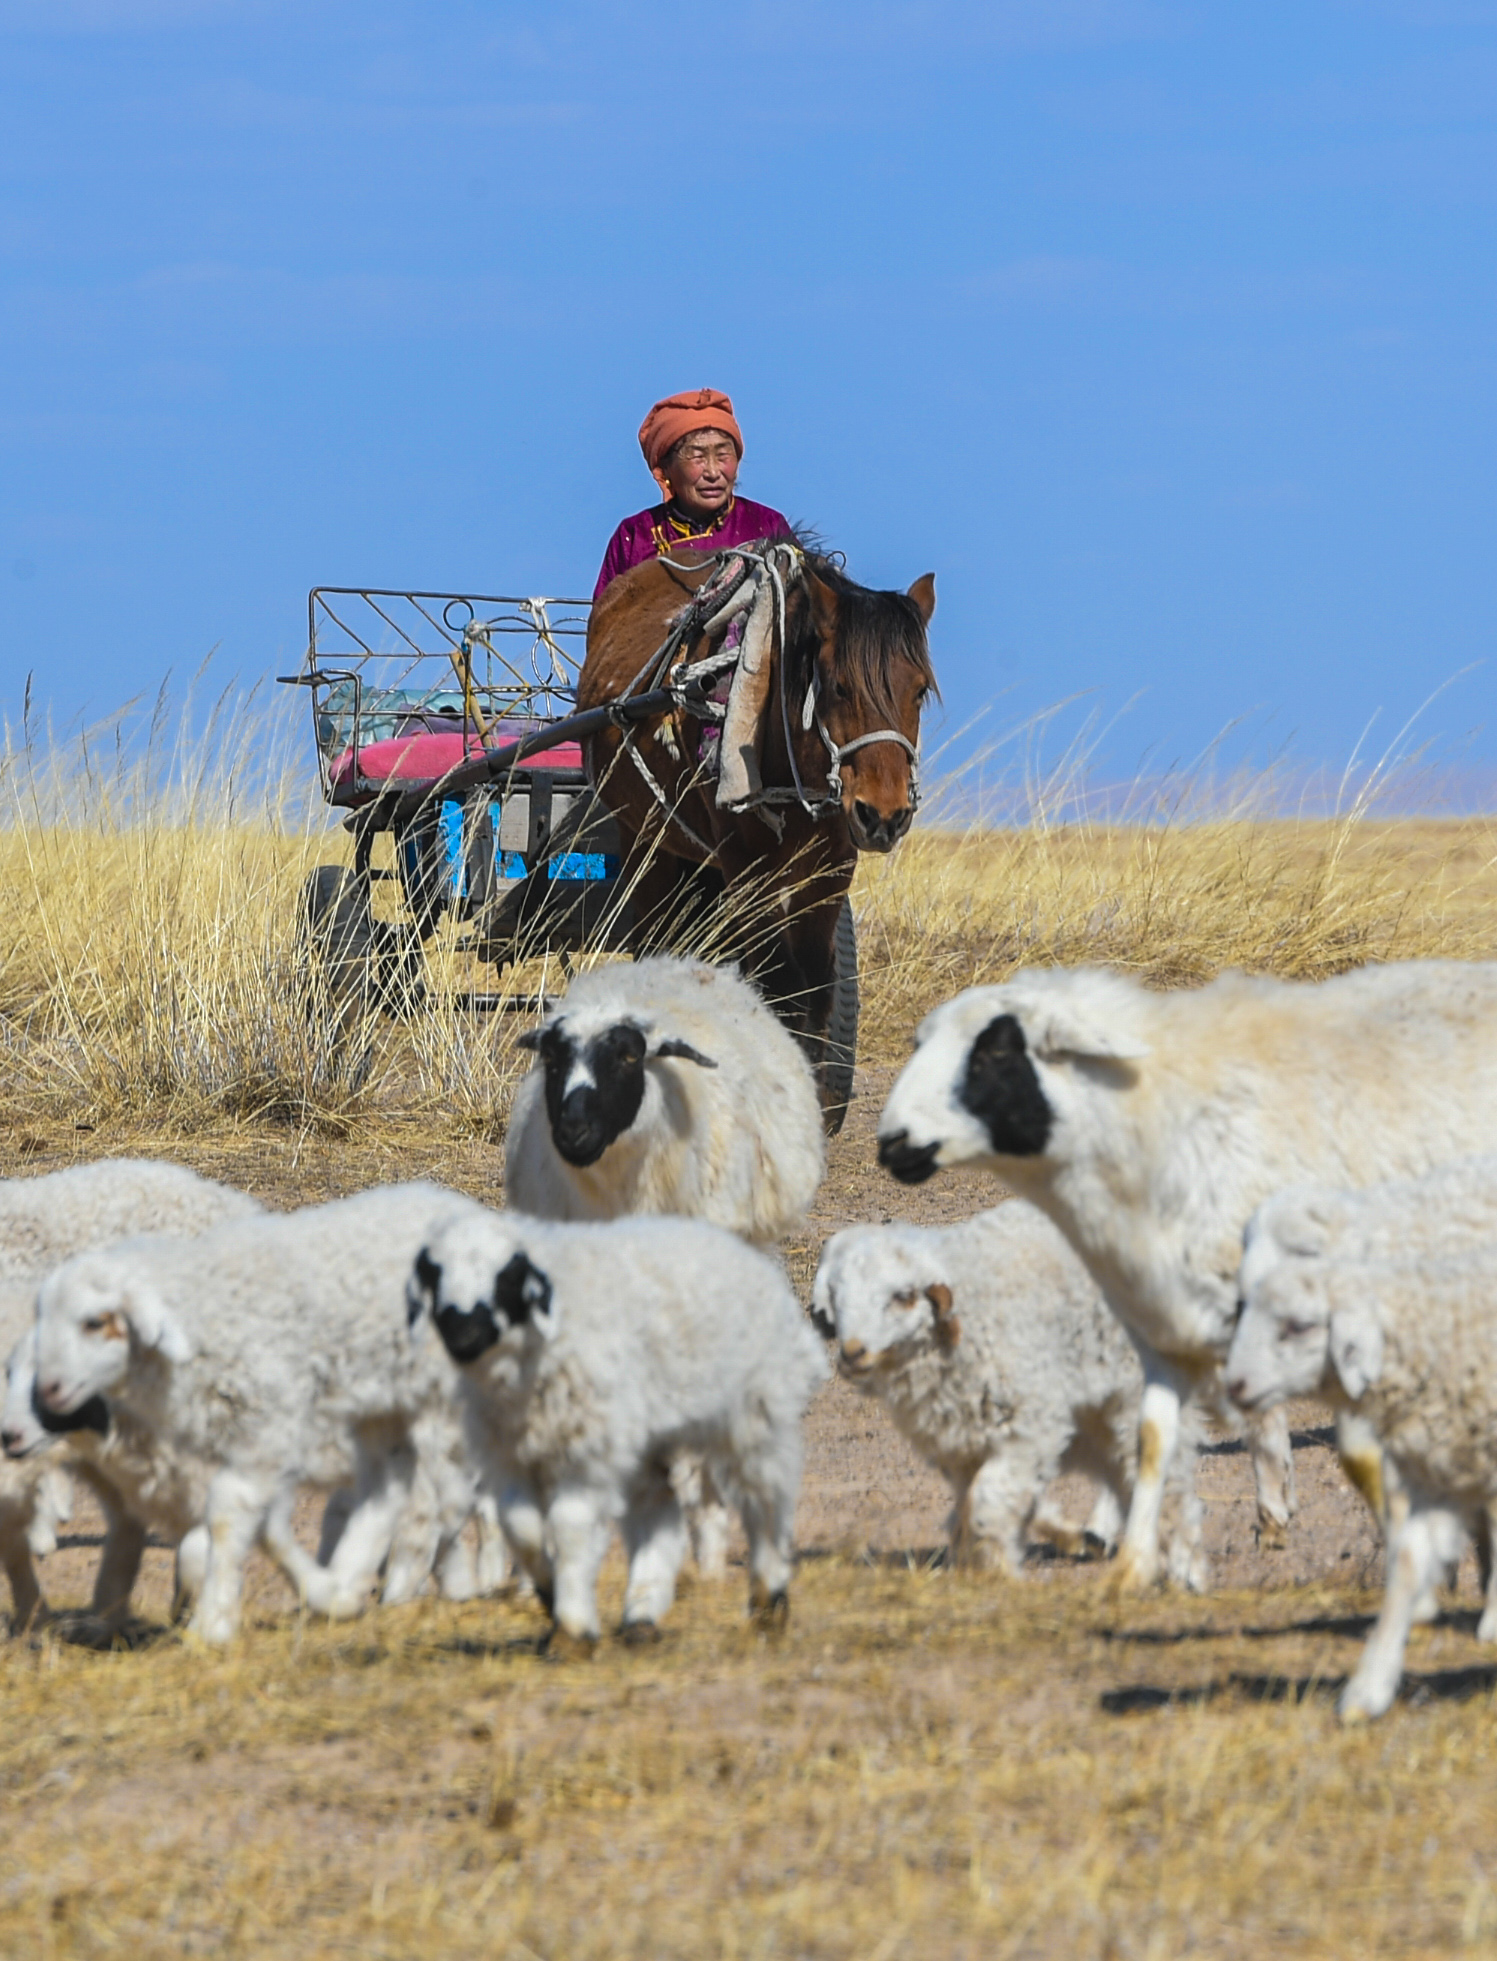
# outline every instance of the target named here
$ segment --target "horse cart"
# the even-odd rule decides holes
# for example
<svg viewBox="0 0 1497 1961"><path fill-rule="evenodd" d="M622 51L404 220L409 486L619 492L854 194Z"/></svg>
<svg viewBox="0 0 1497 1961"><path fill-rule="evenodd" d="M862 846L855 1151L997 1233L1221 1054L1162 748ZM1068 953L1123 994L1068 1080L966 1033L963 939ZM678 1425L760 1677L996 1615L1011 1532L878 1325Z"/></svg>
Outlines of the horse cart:
<svg viewBox="0 0 1497 1961"><path fill-rule="evenodd" d="M702 688L676 674L578 709L590 604L581 600L322 587L308 595L308 652L300 672L282 679L309 691L322 791L353 837L352 864L317 866L304 887L302 921L311 1006L346 1031L362 1027L373 1013L420 1013L434 1002L433 942L471 956L496 974L552 954L565 970L574 954L609 949L628 954L661 944L642 927L627 839L589 776L587 747L602 734L625 748L671 713L714 714ZM843 892L835 920L830 1011L808 1045L831 1128L839 1127L851 1094L858 1016L857 958L851 910ZM458 1007L479 1012L542 1007L537 994L496 985L447 995Z"/></svg>

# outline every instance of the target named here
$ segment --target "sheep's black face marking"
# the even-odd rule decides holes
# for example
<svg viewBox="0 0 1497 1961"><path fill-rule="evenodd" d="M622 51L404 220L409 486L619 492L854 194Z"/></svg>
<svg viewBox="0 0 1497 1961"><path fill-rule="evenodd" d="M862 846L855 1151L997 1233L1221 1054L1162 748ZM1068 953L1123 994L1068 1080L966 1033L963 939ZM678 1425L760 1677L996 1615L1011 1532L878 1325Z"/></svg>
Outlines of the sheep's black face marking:
<svg viewBox="0 0 1497 1961"><path fill-rule="evenodd" d="M408 1326L413 1329L424 1307L435 1315L441 1279L441 1266L431 1258L428 1249L423 1247L418 1253L414 1265L414 1275L418 1289L408 1301L407 1310Z"/></svg>
<svg viewBox="0 0 1497 1961"><path fill-rule="evenodd" d="M544 1032L539 1048L545 1068L547 1112L553 1139L560 1155L574 1167L585 1168L596 1162L616 1139L632 1125L641 1107L645 1088L647 1043L644 1033L631 1022L620 1022L579 1047L559 1023ZM584 1064L593 1081L567 1087L578 1063Z"/></svg>
<svg viewBox="0 0 1497 1961"><path fill-rule="evenodd" d="M436 1310L435 1319L441 1339L454 1361L464 1364L474 1361L500 1339L500 1331L489 1305L481 1303L470 1311L464 1311L449 1303Z"/></svg>
<svg viewBox="0 0 1497 1961"><path fill-rule="evenodd" d="M552 1289L548 1276L533 1264L524 1252L516 1252L495 1277L494 1308L514 1326L529 1322L534 1314L547 1312L551 1303Z"/></svg>
<svg viewBox="0 0 1497 1961"><path fill-rule="evenodd" d="M107 1405L102 1396L95 1396L73 1411L63 1414L51 1410L41 1401L38 1383L33 1382L31 1401L33 1414L44 1429L52 1434L63 1434L89 1429L101 1436L109 1435L110 1419Z"/></svg>
<svg viewBox="0 0 1497 1961"><path fill-rule="evenodd" d="M939 1145L935 1143L918 1146L910 1144L906 1129L879 1138L878 1157L880 1165L901 1182L912 1185L922 1183L934 1174L938 1167L936 1161Z"/></svg>
<svg viewBox="0 0 1497 1961"><path fill-rule="evenodd" d="M1022 1027L1013 1014L1002 1014L990 1023L974 1040L958 1095L959 1102L986 1127L995 1154L1016 1157L1041 1155L1046 1149L1054 1119L1030 1059Z"/></svg>

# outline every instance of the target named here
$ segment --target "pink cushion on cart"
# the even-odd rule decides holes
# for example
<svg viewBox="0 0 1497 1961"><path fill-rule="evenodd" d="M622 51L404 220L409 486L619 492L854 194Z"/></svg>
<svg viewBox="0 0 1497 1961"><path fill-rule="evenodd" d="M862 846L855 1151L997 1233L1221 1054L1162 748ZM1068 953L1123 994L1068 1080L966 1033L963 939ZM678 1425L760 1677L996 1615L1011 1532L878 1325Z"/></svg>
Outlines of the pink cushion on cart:
<svg viewBox="0 0 1497 1961"><path fill-rule="evenodd" d="M367 744L357 751L357 769L353 750L346 751L329 766L329 781L339 786L355 775L378 782L434 783L464 762L484 755L482 740L472 733L424 731ZM520 766L523 770L580 769L582 760L579 743L565 742L529 757Z"/></svg>

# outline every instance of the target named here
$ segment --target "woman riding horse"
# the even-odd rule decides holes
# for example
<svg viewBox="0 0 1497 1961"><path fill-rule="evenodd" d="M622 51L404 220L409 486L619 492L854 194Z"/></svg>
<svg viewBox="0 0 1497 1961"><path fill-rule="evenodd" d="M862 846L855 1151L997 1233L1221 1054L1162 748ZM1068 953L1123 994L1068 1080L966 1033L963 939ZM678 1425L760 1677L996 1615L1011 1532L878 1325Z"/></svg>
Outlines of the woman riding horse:
<svg viewBox="0 0 1497 1961"><path fill-rule="evenodd" d="M651 408L640 429L638 439L648 468L666 495L666 501L623 520L611 538L594 591L595 601L615 578L644 561L690 547L709 551L753 541L792 537L791 527L778 511L734 494L743 452L743 437L728 395L706 388L666 397Z"/></svg>
<svg viewBox="0 0 1497 1961"><path fill-rule="evenodd" d="M621 525L609 547L590 621L577 702L583 710L674 682L676 702L645 722L610 724L584 743L590 774L618 826L635 949L699 941L704 916L716 955L736 952L817 1065L829 1127L839 1126L851 1085L850 1013L855 1028L855 953L847 896L858 851L888 852L909 827L917 801L920 710L934 683L925 631L935 605L933 575L916 580L907 593L871 591L848 579L837 562L800 544L778 513L732 495L742 440L726 397L703 391L655 405L640 441L669 500Z"/></svg>

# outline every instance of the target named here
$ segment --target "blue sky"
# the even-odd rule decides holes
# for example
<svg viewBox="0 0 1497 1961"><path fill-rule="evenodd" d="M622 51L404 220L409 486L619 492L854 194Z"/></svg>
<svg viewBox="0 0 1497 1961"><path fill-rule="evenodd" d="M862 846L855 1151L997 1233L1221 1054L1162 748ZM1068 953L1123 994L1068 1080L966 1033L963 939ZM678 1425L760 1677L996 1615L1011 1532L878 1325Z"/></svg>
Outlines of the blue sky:
<svg viewBox="0 0 1497 1961"><path fill-rule="evenodd" d="M935 645L951 729L989 701L994 734L1064 698L1103 720L1097 767L1114 778L1189 760L1238 717L1235 750L1339 766L1375 714L1374 748L1454 674L1420 726L1439 754L1497 782L1492 527L1497 456L1497 4L1174 4L1158 0L988 0L988 5L763 0L744 8L250 0L0 0L0 703L15 716L28 670L60 719L103 711L207 654L245 678L286 669L303 651L305 588L318 581L586 591L614 521L651 500L633 432L655 395L708 382L733 392L749 436L743 488L820 527L871 585L938 573Z"/></svg>

